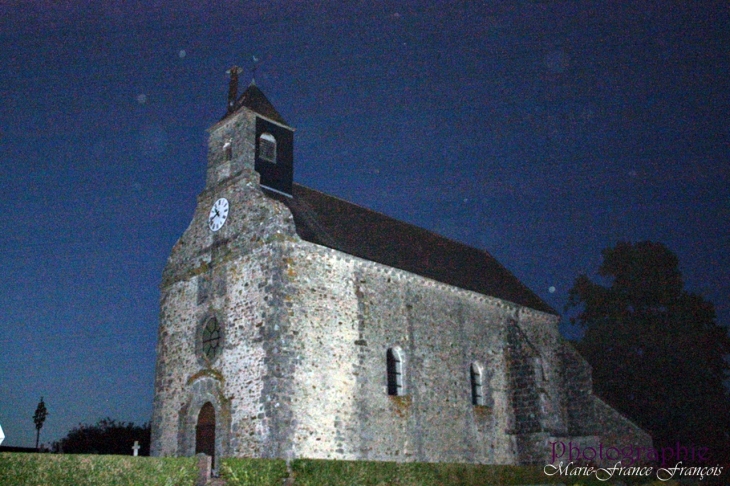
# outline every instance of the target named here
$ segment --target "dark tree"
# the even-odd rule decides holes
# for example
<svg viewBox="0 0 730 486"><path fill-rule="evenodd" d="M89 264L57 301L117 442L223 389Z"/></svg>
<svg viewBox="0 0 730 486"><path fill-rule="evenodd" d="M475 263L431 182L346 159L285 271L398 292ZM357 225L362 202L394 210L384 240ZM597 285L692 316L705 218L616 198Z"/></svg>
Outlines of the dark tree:
<svg viewBox="0 0 730 486"><path fill-rule="evenodd" d="M709 448L715 460L727 460L727 453L730 449L730 399L724 382L727 378L729 366L725 358L730 352L730 340L727 329L716 324L713 304L698 295L685 291L676 256L661 243L641 242L636 244L622 243L603 251L603 262L598 272L609 284L605 286L593 282L585 275L578 276L570 293L567 308L577 308L579 312L571 321L582 326L585 332L577 347L593 368L594 391L652 435L656 447L675 446L678 440L683 444Z"/></svg>
<svg viewBox="0 0 730 486"><path fill-rule="evenodd" d="M69 432L66 437L53 444L53 451L66 453L108 454L131 455L134 442L138 441L140 446L139 455L148 457L150 446L150 427L149 423L138 426L132 423L118 422L109 418L99 420L95 425L81 424Z"/></svg>
<svg viewBox="0 0 730 486"><path fill-rule="evenodd" d="M38 452L39 449L39 441L40 431L45 421L48 414L42 397L41 397L33 418L37 432L36 443L35 447Z"/></svg>

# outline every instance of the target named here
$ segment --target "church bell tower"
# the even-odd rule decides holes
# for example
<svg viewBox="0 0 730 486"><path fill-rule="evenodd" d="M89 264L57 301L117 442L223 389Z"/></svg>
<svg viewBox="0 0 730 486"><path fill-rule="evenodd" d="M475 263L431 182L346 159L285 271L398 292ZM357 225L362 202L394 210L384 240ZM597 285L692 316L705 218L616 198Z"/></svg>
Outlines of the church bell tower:
<svg viewBox="0 0 730 486"><path fill-rule="evenodd" d="M253 168L260 176L260 185L291 196L293 176L293 130L278 112L253 80L242 94L238 96L238 75L242 70L235 66L229 70L230 78L227 111L224 117L210 129L208 177L207 182L208 187L244 170Z"/></svg>
<svg viewBox="0 0 730 486"><path fill-rule="evenodd" d="M226 114L208 130L209 139L206 186L197 198L197 206L190 225L172 249L162 276L151 451L153 455L187 456L202 452L215 457L242 455L252 457L272 457L278 455L269 425L281 412L261 399L265 391L271 397L272 368L270 348L276 339L261 338L270 328L283 328L288 318L281 304L283 292L281 263L286 242L297 240L292 214L286 206L266 195L274 193L281 197L291 197L293 172L293 130L254 82L238 95L239 67L229 69L230 80Z"/></svg>

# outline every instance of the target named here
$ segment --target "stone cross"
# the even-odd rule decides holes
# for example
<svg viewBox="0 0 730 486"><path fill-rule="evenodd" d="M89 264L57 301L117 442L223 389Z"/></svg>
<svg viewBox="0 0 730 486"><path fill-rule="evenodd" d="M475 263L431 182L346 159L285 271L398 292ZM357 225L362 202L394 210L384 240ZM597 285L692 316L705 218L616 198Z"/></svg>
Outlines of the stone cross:
<svg viewBox="0 0 730 486"><path fill-rule="evenodd" d="M133 452L133 456L138 456L138 452L141 446L139 445L138 441L135 441L134 444L133 448L132 446Z"/></svg>

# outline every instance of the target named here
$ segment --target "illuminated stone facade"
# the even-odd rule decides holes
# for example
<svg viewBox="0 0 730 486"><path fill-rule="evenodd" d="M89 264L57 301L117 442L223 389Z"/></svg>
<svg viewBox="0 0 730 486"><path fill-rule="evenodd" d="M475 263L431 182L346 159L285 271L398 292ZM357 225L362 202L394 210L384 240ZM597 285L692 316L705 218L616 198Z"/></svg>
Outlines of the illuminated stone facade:
<svg viewBox="0 0 730 486"><path fill-rule="evenodd" d="M192 455L198 450L222 456L520 464L548 462L551 441L570 440L593 445L609 435L613 441L631 440L633 445L650 445L650 437L591 394L590 368L558 334L559 316L487 254L292 183L293 131L254 85L232 104L226 117L210 129L207 181L191 223L172 251L163 274L152 439L152 455ZM386 353L390 349L399 354L399 395L389 395ZM220 198L228 200L230 211L220 230L210 230L211 207ZM277 161L259 160L261 134L276 139ZM214 425L201 423L201 410L209 402L215 412ZM379 231L381 244L359 247L358 239L376 238ZM354 237L342 224L368 226ZM466 262L461 276L450 258ZM386 263L405 248L403 259ZM480 272L481 264L486 270L461 284L461 279ZM611 430L602 429L601 422L611 423ZM263 162L281 165L262 169Z"/></svg>

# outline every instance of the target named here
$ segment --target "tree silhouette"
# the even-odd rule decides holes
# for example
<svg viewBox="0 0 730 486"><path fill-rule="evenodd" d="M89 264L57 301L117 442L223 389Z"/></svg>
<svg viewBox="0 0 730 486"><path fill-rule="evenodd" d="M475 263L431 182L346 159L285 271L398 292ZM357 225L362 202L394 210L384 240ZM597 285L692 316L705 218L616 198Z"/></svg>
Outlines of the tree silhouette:
<svg viewBox="0 0 730 486"><path fill-rule="evenodd" d="M698 295L685 291L676 256L664 245L652 242L622 243L603 251L603 261L597 273L611 284L604 286L593 282L585 275L578 276L569 294L569 302L566 309L579 308L579 313L571 321L582 326L586 334L576 346L593 368L594 391L620 411L635 421L652 435L656 447L674 447L678 441L685 445L708 447L715 460L727 460L726 454L730 449L730 399L723 381L727 379L729 366L725 358L730 352L730 341L726 328L716 325L713 304Z"/></svg>
<svg viewBox="0 0 730 486"><path fill-rule="evenodd" d="M48 413L43 400L43 397L41 397L34 415L33 418L37 432L36 443L36 450L40 449L39 448L39 441L40 431L47 417Z"/></svg>
<svg viewBox="0 0 730 486"><path fill-rule="evenodd" d="M135 440L139 442L140 448L139 454L143 456L149 456L151 427L148 423L138 426L133 423L118 422L110 418L105 418L100 420L94 425L81 424L73 429L63 438L57 442L53 443L53 452L72 453L131 455Z"/></svg>

